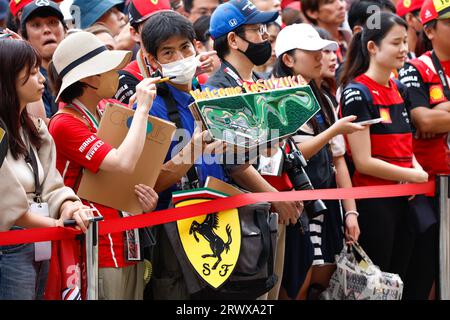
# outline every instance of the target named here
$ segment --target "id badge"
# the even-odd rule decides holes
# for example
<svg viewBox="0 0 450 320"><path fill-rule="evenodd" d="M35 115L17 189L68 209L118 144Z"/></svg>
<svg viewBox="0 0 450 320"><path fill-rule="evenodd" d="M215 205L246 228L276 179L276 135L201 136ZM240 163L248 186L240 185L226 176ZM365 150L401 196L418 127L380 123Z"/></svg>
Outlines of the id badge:
<svg viewBox="0 0 450 320"><path fill-rule="evenodd" d="M137 229L134 229L130 230L126 230L125 233L125 257L127 261L142 261L141 254L140 245L139 230ZM125 212L122 212L123 217L127 217L131 215Z"/></svg>
<svg viewBox="0 0 450 320"><path fill-rule="evenodd" d="M34 243L35 249L35 261L37 262L41 261L50 260L51 256L51 241L46 241L42 242L38 242ZM30 212L37 214L44 217L50 217L49 213L48 204L46 203L32 203L30 207Z"/></svg>
<svg viewBox="0 0 450 320"><path fill-rule="evenodd" d="M261 155L259 159L260 163L258 169L258 171L262 174L260 175L276 176L280 176L282 167L282 161L283 153L281 149L279 148L276 154L271 157L266 157Z"/></svg>

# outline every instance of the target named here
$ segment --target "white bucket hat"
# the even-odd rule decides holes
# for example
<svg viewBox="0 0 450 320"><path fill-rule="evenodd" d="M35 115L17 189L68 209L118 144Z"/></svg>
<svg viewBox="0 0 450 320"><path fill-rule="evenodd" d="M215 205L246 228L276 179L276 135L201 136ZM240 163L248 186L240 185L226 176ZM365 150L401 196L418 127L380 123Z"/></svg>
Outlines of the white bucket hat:
<svg viewBox="0 0 450 320"><path fill-rule="evenodd" d="M72 34L63 40L55 51L53 57L53 63L55 68L62 80L62 85L56 99L57 102L61 94L67 87L84 78L104 73L113 70L119 70L125 67L131 59L132 55L130 51L114 50L109 51L100 40L94 35L88 32L82 31Z"/></svg>
<svg viewBox="0 0 450 320"><path fill-rule="evenodd" d="M309 24L302 23L300 24L295 24L287 26L279 32L276 40L275 49L276 57L278 57L284 53L294 49L300 49L310 51L329 50L336 51L338 48L338 44L334 41L322 39L317 31Z"/></svg>

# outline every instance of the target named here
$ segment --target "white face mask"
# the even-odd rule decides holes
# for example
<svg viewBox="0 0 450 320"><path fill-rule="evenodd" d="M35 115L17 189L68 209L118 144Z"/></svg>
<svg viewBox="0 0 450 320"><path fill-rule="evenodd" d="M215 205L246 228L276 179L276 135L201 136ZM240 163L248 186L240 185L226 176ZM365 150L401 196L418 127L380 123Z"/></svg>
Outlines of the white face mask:
<svg viewBox="0 0 450 320"><path fill-rule="evenodd" d="M177 77L169 81L178 84L187 84L191 82L195 74L198 65L198 61L195 55L190 56L186 58L169 63L165 64L160 63L162 70L161 70L163 77L170 77L174 76Z"/></svg>
<svg viewBox="0 0 450 320"><path fill-rule="evenodd" d="M282 18L282 17L280 14L275 21L279 26L282 26L282 21L283 23Z"/></svg>

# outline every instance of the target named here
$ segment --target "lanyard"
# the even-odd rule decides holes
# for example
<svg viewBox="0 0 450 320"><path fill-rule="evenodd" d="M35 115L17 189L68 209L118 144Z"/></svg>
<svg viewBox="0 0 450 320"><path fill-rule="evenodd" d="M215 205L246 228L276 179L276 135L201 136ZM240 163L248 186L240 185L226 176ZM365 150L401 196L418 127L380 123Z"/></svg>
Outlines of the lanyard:
<svg viewBox="0 0 450 320"><path fill-rule="evenodd" d="M84 106L80 103L79 105L72 101L72 103L66 106L71 107L79 112L83 117L85 119L90 123L91 127L96 129L98 131L99 126L98 122L89 110Z"/></svg>
<svg viewBox="0 0 450 320"><path fill-rule="evenodd" d="M30 144L30 148L28 153L25 158L25 160L31 167L33 172L35 185L35 196L34 201L38 203L41 203L42 186L39 182L39 171L37 159L35 154Z"/></svg>
<svg viewBox="0 0 450 320"><path fill-rule="evenodd" d="M136 60L138 64L139 69L143 78L147 78L151 77L152 71L151 73L151 69L148 63L147 64L147 60L142 51L140 49L137 55Z"/></svg>
<svg viewBox="0 0 450 320"><path fill-rule="evenodd" d="M450 89L446 74L445 73L438 58L433 50L431 54L432 60L437 73L444 90L444 94L446 98L450 101Z"/></svg>
<svg viewBox="0 0 450 320"><path fill-rule="evenodd" d="M225 73L232 77L237 83L240 87L241 86L243 85L243 81L241 78L234 69L227 61L223 60L222 63L227 66L223 69ZM252 77L254 82L258 81L257 80L252 72Z"/></svg>

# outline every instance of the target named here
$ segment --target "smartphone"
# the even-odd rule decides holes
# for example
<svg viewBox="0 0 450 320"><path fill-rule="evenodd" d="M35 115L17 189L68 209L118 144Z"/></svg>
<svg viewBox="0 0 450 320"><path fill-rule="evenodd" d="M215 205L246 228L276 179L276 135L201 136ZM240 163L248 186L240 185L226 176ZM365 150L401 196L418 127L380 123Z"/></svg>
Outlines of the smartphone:
<svg viewBox="0 0 450 320"><path fill-rule="evenodd" d="M383 121L383 118L380 117L380 118L373 119L359 122L353 122L356 124L365 126L363 125L369 125L379 123Z"/></svg>

